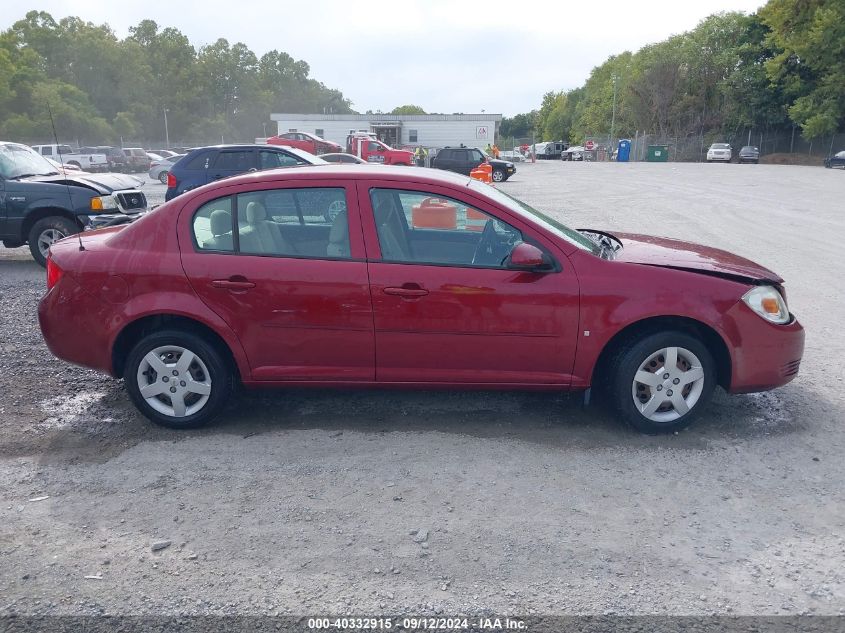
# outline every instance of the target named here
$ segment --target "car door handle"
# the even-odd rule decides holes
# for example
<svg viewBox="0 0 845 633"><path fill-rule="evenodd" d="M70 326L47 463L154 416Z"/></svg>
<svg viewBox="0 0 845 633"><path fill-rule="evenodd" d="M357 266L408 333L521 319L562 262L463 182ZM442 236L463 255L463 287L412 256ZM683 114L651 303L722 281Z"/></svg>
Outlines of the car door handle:
<svg viewBox="0 0 845 633"><path fill-rule="evenodd" d="M226 279L222 280L212 280L211 285L216 288L226 289L234 291L244 291L255 287L255 283L246 280Z"/></svg>
<svg viewBox="0 0 845 633"><path fill-rule="evenodd" d="M428 295L429 291L414 284L415 285L406 284L405 286L399 287L384 287L383 292L388 295L402 297L405 298L416 298Z"/></svg>

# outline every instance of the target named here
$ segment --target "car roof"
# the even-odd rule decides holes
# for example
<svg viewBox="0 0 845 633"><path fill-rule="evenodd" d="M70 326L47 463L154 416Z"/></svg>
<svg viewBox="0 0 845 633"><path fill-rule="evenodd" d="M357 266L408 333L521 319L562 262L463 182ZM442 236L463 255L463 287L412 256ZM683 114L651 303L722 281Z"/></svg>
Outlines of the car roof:
<svg viewBox="0 0 845 633"><path fill-rule="evenodd" d="M393 180L411 183L437 185L466 186L472 182L472 178L451 172L404 166L390 166L379 164L362 164L334 163L329 165L312 165L265 170L235 175L207 186L211 187L225 182L226 186L245 184L255 184L303 180L335 179L354 180L368 179Z"/></svg>

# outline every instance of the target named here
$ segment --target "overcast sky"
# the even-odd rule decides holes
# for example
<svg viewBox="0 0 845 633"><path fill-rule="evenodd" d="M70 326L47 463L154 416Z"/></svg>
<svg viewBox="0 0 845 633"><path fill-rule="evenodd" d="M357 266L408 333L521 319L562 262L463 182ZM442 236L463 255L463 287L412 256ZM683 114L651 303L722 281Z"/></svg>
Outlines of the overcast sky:
<svg viewBox="0 0 845 633"><path fill-rule="evenodd" d="M576 88L584 83L591 69L613 54L638 48L692 28L703 18L717 11L755 11L765 0L501 0L470 2L455 0L401 0L397 2L322 0L287 2L280 0L172 0L164 3L117 0L44 0L30 8L47 11L57 19L73 14L96 24L109 23L119 37L127 36L129 27L146 18L180 29L197 48L221 37L246 43L258 56L275 48L309 63L312 77L332 88L340 89L358 111L388 111L398 105L414 103L431 112L496 112L509 116L538 107L544 91ZM28 8L13 9L11 3L0 15L0 28L4 29L25 15Z"/></svg>

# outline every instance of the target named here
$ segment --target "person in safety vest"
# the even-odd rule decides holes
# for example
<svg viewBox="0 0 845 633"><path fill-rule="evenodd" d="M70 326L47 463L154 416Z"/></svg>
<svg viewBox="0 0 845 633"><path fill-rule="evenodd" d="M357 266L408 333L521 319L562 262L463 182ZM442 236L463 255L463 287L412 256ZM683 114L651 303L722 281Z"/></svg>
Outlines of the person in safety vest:
<svg viewBox="0 0 845 633"><path fill-rule="evenodd" d="M423 146L418 146L414 152L416 165L419 166L425 166L425 162L428 155L427 151Z"/></svg>

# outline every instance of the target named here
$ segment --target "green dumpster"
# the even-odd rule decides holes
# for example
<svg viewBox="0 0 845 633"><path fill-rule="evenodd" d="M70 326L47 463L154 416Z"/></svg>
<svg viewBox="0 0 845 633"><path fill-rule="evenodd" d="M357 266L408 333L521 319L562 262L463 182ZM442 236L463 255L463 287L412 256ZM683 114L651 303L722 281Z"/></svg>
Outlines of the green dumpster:
<svg viewBox="0 0 845 633"><path fill-rule="evenodd" d="M669 153L668 150L668 145L648 145L647 162L667 162Z"/></svg>

